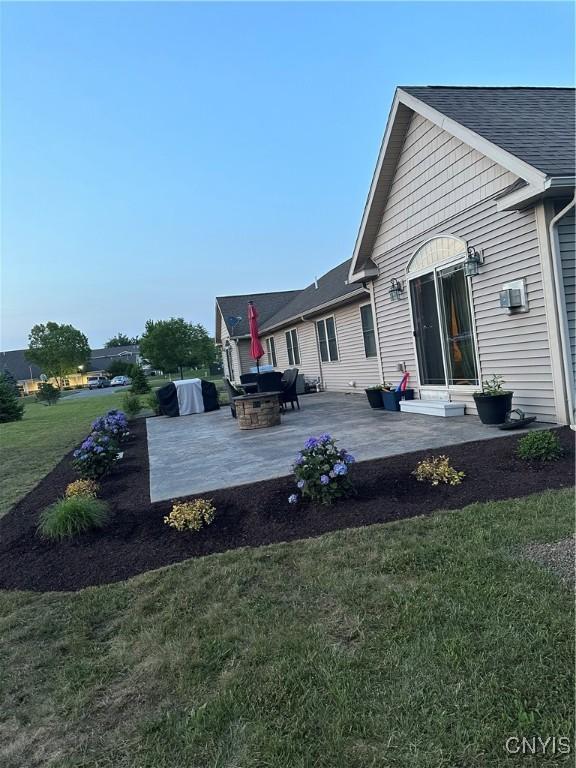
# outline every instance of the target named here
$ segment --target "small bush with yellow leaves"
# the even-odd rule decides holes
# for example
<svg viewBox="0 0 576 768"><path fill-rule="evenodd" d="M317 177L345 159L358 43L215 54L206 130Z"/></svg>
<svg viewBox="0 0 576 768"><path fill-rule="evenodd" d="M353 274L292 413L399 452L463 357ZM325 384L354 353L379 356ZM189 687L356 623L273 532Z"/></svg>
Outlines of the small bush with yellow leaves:
<svg viewBox="0 0 576 768"><path fill-rule="evenodd" d="M98 483L90 479L80 479L71 483L66 487L65 494L65 498L73 498L77 497L90 498L97 498L99 487Z"/></svg>
<svg viewBox="0 0 576 768"><path fill-rule="evenodd" d="M196 531L200 530L203 526L208 525L213 521L216 510L210 500L201 498L190 502L179 502L173 504L172 510L168 516L164 517L164 522L168 525L180 531L189 530Z"/></svg>
<svg viewBox="0 0 576 768"><path fill-rule="evenodd" d="M431 456L418 463L417 467L412 473L418 481L427 482L436 487L441 483L452 485L456 485L460 484L466 473L457 470L450 466L448 457L444 455L439 456Z"/></svg>

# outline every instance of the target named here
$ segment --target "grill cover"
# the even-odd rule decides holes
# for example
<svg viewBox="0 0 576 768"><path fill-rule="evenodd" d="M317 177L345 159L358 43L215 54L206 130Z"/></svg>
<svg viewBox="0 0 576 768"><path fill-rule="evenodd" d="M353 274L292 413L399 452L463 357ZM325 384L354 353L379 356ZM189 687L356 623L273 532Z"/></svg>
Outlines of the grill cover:
<svg viewBox="0 0 576 768"><path fill-rule="evenodd" d="M156 393L161 413L166 416L181 416L217 410L219 406L217 389L214 383L200 379L188 379L169 383L159 389Z"/></svg>

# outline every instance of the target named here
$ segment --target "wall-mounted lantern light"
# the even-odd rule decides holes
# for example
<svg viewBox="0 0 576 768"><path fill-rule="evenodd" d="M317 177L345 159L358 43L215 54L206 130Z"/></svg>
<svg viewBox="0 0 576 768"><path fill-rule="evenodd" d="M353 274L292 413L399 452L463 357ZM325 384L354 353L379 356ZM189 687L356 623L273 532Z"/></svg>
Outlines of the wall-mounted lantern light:
<svg viewBox="0 0 576 768"><path fill-rule="evenodd" d="M391 280L391 285L389 291L390 300L395 302L401 298L404 289L402 283L395 278Z"/></svg>
<svg viewBox="0 0 576 768"><path fill-rule="evenodd" d="M467 258L464 264L464 272L465 276L470 277L476 276L479 271L479 265L483 263L483 255L470 246L467 249Z"/></svg>

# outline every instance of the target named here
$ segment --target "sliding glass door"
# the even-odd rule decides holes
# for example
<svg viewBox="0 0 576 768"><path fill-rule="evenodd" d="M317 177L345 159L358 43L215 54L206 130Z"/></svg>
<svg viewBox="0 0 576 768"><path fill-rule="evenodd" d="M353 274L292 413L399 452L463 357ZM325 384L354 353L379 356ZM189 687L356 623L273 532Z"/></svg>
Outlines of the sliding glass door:
<svg viewBox="0 0 576 768"><path fill-rule="evenodd" d="M410 279L410 290L413 318L414 332L421 384L436 386L477 384L477 369L470 304L469 286L463 271L463 264L438 270Z"/></svg>

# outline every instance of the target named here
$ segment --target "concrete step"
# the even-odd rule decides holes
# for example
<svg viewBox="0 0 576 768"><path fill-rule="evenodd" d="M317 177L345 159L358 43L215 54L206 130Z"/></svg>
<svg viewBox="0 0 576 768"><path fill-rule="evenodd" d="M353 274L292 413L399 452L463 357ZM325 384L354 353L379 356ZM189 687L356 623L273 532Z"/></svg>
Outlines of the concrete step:
<svg viewBox="0 0 576 768"><path fill-rule="evenodd" d="M451 402L444 400L427 400L422 400L400 401L400 411L402 412L443 417L463 416L465 413L465 404L458 402Z"/></svg>

